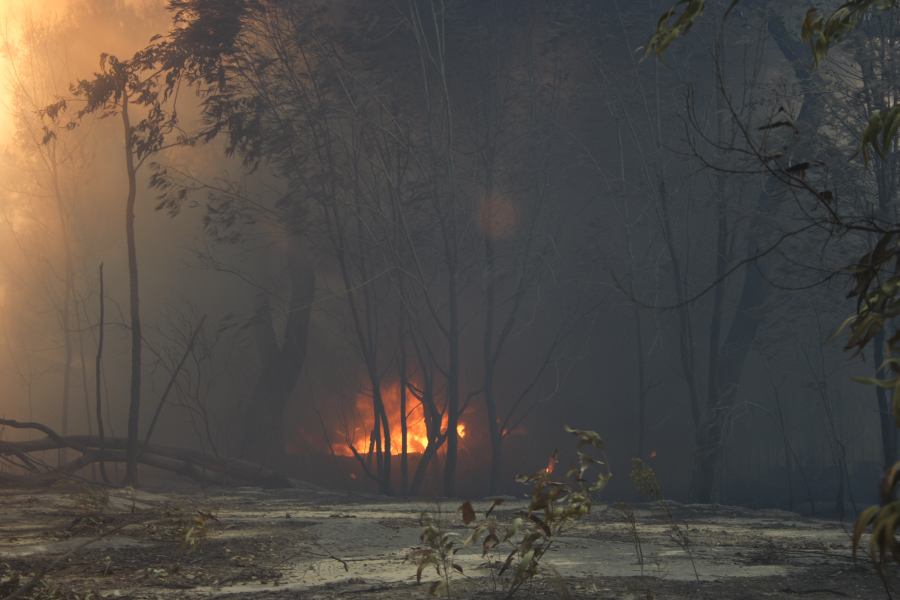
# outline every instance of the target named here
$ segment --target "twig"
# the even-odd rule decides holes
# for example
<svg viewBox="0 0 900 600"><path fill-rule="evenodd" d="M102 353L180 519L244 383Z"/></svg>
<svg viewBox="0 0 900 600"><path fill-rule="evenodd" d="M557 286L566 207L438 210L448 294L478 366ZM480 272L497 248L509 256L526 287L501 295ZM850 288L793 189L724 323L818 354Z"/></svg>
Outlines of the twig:
<svg viewBox="0 0 900 600"><path fill-rule="evenodd" d="M144 440L143 448L146 448L149 442L167 398L192 350L205 321L206 314L200 320L197 326L194 330L181 358L171 375L158 404Z"/></svg>

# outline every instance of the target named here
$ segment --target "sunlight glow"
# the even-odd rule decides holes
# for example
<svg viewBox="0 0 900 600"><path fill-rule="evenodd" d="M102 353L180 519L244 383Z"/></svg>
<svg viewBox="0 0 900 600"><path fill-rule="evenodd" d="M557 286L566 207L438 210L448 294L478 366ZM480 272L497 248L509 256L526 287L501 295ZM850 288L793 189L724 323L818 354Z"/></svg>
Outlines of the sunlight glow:
<svg viewBox="0 0 900 600"><path fill-rule="evenodd" d="M8 146L14 133L12 75L12 63L22 50L23 34L27 23L32 22L46 26L57 22L65 17L69 8L84 0L0 0L0 146ZM138 9L157 8L165 5L167 0L123 0L122 5ZM85 31L85 44L93 46L97 42L89 31ZM99 47L90 49L97 54L108 49ZM133 42L141 40L129 40Z"/></svg>

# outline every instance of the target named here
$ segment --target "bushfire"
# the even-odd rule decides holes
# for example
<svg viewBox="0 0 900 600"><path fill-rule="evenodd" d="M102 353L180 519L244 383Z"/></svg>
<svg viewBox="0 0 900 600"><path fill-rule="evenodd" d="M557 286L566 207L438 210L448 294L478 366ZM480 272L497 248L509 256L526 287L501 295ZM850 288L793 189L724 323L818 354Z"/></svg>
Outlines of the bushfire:
<svg viewBox="0 0 900 600"><path fill-rule="evenodd" d="M353 456L351 445L362 455L368 453L372 439L372 434L374 427L374 416L371 394L363 392L357 395L354 405L354 412L335 437L346 442L334 445L334 453L343 456ZM428 444L428 432L421 403L411 394L407 394L407 454L423 454ZM382 385L382 396L390 427L391 455L398 456L402 454L402 432L400 402L400 386L399 381ZM457 426L457 433L460 438L466 438L466 424L460 420ZM444 414L441 427L446 428L448 415Z"/></svg>

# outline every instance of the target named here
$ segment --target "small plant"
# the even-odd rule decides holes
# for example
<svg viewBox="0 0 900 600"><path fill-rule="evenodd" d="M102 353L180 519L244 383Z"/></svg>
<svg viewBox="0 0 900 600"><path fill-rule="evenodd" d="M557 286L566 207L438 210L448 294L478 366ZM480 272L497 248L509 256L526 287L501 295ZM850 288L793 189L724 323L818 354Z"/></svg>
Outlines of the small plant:
<svg viewBox="0 0 900 600"><path fill-rule="evenodd" d="M432 596L441 594L451 598L451 569L463 575L463 569L455 560L455 556L462 546L459 542L458 534L446 530L440 520L427 513L423 513L421 521L423 528L420 535L421 546L413 549L407 559L417 565L416 579L417 583L421 583L423 572L429 567L434 568L439 579L431 584L429 592ZM464 522L467 516L464 510Z"/></svg>
<svg viewBox="0 0 900 600"><path fill-rule="evenodd" d="M529 508L522 515L518 534L510 537L515 544L500 572L501 577L508 568L513 568L513 578L507 596L512 597L523 584L529 581L537 574L541 561L561 533L591 511L593 503L593 494L605 488L611 476L606 458L596 458L583 449L590 448L601 453L605 450L601 436L595 432L566 427L566 431L577 438L576 460L566 472L564 481L555 481L553 477L558 454L552 454L547 466L530 476L517 478L518 482L532 485ZM604 467L592 480L587 475L593 467Z"/></svg>
<svg viewBox="0 0 900 600"><path fill-rule="evenodd" d="M218 524L219 520L213 513L197 510L192 517L189 524L185 524L182 545L189 550L194 550L201 542L207 538L214 522Z"/></svg>
<svg viewBox="0 0 900 600"><path fill-rule="evenodd" d="M616 507L622 515L629 529L632 539L636 559L640 567L641 576L644 576L645 561L642 544L638 530L636 516L633 509L627 504L623 503L619 503Z"/></svg>
<svg viewBox="0 0 900 600"><path fill-rule="evenodd" d="M852 550L855 558L864 532L871 526L872 531L869 543L869 556L881 574L884 565L888 557L900 563L900 544L897 539L897 531L900 527L900 501L895 498L897 487L900 482L900 461L892 466L884 476L881 486L881 501L879 505L871 506L862 511L856 521L852 539Z"/></svg>
<svg viewBox="0 0 900 600"><path fill-rule="evenodd" d="M559 460L555 451L546 466L530 476L518 476L517 481L531 485L529 505L508 523L501 523L493 512L504 500L496 498L480 520L471 502L465 502L459 507L464 525L471 527L471 534L463 541L428 514L423 515L421 538L422 546L412 549L409 559L417 565L417 582L421 582L423 572L431 566L440 578L429 587L432 595L442 594L450 598L451 578L453 570L464 575L463 567L456 561L456 554L465 546L481 545L482 557L491 557L501 548L507 554L496 576L509 576L505 597L510 599L526 583L532 580L542 568L549 572L559 597L568 598L569 594L561 577L552 567L542 565L542 560L563 531L589 513L593 505L593 496L607 485L611 475L605 456L603 439L595 432L566 427L566 431L577 438L576 459L560 480L553 478ZM595 474L589 473L594 469L599 471Z"/></svg>
<svg viewBox="0 0 900 600"><path fill-rule="evenodd" d="M76 493L73 498L76 504L82 511L92 514L98 514L104 512L108 507L110 503L110 499L108 489L99 487L87 486Z"/></svg>
<svg viewBox="0 0 900 600"><path fill-rule="evenodd" d="M630 478L635 488L640 494L653 500L662 508L670 526L669 536L687 555L692 567L695 578L699 583L699 575L693 555L687 526L676 520L667 501L663 496L662 487L653 469L639 458L633 458Z"/></svg>

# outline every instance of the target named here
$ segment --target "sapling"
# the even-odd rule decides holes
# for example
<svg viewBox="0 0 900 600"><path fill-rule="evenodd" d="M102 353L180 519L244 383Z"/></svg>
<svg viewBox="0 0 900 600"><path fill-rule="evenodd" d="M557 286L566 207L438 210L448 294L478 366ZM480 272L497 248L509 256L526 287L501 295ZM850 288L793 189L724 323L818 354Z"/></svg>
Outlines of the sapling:
<svg viewBox="0 0 900 600"><path fill-rule="evenodd" d="M542 565L542 560L564 531L591 512L594 495L603 489L612 476L604 454L604 442L596 432L566 427L566 431L576 438L576 458L561 478L554 478L558 459L555 451L546 466L531 475L518 477L517 481L530 485L530 498L528 506L507 523L497 518L494 511L503 501L496 498L480 520L471 502L465 502L460 507L463 523L473 530L461 545L452 532L447 531L432 519L426 520L420 538L424 546L413 550L411 558L417 565L417 581L421 580L422 572L429 566L433 567L441 579L430 586L432 595L443 592L449 597L452 570L463 575L463 570L454 558L462 546L480 545L484 558L501 550L507 555L498 572L499 577L508 576L505 598L511 598L542 570L548 571L561 590L566 589L555 569ZM568 597L568 591L561 592L561 597Z"/></svg>

